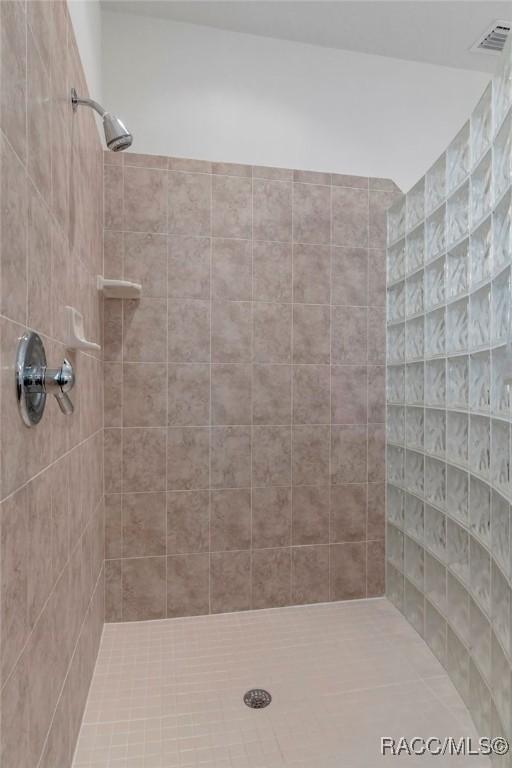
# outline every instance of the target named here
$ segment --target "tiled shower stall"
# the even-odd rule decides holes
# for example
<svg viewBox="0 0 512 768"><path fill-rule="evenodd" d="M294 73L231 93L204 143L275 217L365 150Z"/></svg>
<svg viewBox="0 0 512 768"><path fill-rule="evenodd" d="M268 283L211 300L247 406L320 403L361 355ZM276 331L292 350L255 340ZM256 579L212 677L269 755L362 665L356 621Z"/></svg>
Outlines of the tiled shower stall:
<svg viewBox="0 0 512 768"><path fill-rule="evenodd" d="M512 60L509 46L501 60L501 67L465 125L427 173L388 213L387 305L387 593L440 659L470 710L480 732L511 736L511 592L510 501L512 497L510 470L510 441L512 364L510 323L511 261Z"/></svg>
<svg viewBox="0 0 512 768"><path fill-rule="evenodd" d="M105 153L105 275L123 277L142 283L142 299L135 301L108 300L105 305L106 600L108 620L151 619L382 595L384 590L384 391L385 213L398 189L388 180L141 155Z"/></svg>

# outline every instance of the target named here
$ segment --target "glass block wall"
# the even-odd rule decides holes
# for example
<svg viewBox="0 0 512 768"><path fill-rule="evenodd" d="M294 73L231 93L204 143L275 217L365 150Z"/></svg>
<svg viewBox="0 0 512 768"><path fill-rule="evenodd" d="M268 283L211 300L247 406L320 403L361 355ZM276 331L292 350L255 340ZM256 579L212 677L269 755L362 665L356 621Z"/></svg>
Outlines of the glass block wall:
<svg viewBox="0 0 512 768"><path fill-rule="evenodd" d="M511 271L512 57L509 46L500 60L499 71L485 91L468 121L423 178L390 209L388 216L387 301L387 593L441 661L468 706L481 735L511 735L511 589L510 504L511 406L507 372L512 373L510 314Z"/></svg>

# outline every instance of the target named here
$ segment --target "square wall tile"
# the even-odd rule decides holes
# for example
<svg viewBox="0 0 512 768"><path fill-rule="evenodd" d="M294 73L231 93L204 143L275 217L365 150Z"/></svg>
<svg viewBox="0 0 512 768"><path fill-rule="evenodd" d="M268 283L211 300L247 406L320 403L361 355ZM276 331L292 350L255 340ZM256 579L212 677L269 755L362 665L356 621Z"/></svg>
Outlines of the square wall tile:
<svg viewBox="0 0 512 768"><path fill-rule="evenodd" d="M124 216L123 229L129 231L158 232L165 232L167 228L167 172L158 170L126 166L124 170Z"/></svg>
<svg viewBox="0 0 512 768"><path fill-rule="evenodd" d="M369 200L368 191L341 187L333 187L332 192L333 240L336 245L366 247L368 246Z"/></svg>
<svg viewBox="0 0 512 768"><path fill-rule="evenodd" d="M329 187L310 184L294 183L293 188L293 238L295 242L304 243L329 243L330 239L331 217L330 213L331 203L331 191Z"/></svg>
<svg viewBox="0 0 512 768"><path fill-rule="evenodd" d="M329 600L329 546L304 546L292 548L292 604L303 604L319 602L325 602Z"/></svg>
<svg viewBox="0 0 512 768"><path fill-rule="evenodd" d="M210 492L206 491L178 491L168 492L166 502L167 526L167 554L175 554L200 553L209 551L210 513Z"/></svg>
<svg viewBox="0 0 512 768"><path fill-rule="evenodd" d="M293 308L293 363L298 364L329 364L331 360L330 351L330 312L329 307L323 306L306 305L296 304Z"/></svg>
<svg viewBox="0 0 512 768"><path fill-rule="evenodd" d="M209 554L193 554L189 555L175 555L167 557L167 616L170 618L182 616L189 616L207 614L210 606L209 595L209 567Z"/></svg>
<svg viewBox="0 0 512 768"><path fill-rule="evenodd" d="M221 551L249 549L251 540L251 491L247 489L225 489L211 492L211 551Z"/></svg>
<svg viewBox="0 0 512 768"><path fill-rule="evenodd" d="M290 604L291 584L291 548L282 549L254 550L252 557L252 608L254 609L284 606Z"/></svg>
<svg viewBox="0 0 512 768"><path fill-rule="evenodd" d="M252 554L248 551L239 551L237 552L215 552L211 554L211 613L229 612L249 609L251 604L250 563Z"/></svg>
<svg viewBox="0 0 512 768"><path fill-rule="evenodd" d="M154 555L164 555L166 551L166 502L165 493L140 493L122 494L122 544L124 557L140 557Z"/></svg>
<svg viewBox="0 0 512 768"><path fill-rule="evenodd" d="M315 304L329 304L331 292L331 248L326 245L308 245L298 243L293 246L293 301L298 303Z"/></svg>
<svg viewBox="0 0 512 768"><path fill-rule="evenodd" d="M213 204L212 213L212 221L213 235L217 237L240 238L247 238L252 236L252 180L231 176L224 176L214 175L212 197Z"/></svg>
<svg viewBox="0 0 512 768"><path fill-rule="evenodd" d="M189 235L210 235L211 203L211 175L196 173L168 172L168 232L172 234Z"/></svg>
<svg viewBox="0 0 512 768"><path fill-rule="evenodd" d="M292 298L292 246L288 243L253 241L253 299L257 301L280 302L290 302Z"/></svg>
<svg viewBox="0 0 512 768"><path fill-rule="evenodd" d="M292 545L324 544L329 543L330 486L297 486L292 489Z"/></svg>
<svg viewBox="0 0 512 768"><path fill-rule="evenodd" d="M137 557L122 559L122 612L123 620L161 619L166 616L166 562L164 557Z"/></svg>
<svg viewBox="0 0 512 768"><path fill-rule="evenodd" d="M363 542L357 543L331 544L331 563L330 586L333 599L342 600L363 598L366 594L366 548Z"/></svg>
<svg viewBox="0 0 512 768"><path fill-rule="evenodd" d="M283 487L261 487L252 489L252 548L259 549L290 546L291 541L291 503L292 497L291 488Z"/></svg>
<svg viewBox="0 0 512 768"><path fill-rule="evenodd" d="M253 179L253 205L254 227L254 238L258 240L275 241L290 241L292 226L292 184L284 181L275 181L260 179Z"/></svg>

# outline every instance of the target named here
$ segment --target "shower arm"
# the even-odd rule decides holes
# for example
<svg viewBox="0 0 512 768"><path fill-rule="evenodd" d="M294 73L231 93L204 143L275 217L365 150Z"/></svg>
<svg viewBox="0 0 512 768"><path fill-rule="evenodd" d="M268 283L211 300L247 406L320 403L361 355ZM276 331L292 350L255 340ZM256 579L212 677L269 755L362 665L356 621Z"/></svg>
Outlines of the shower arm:
<svg viewBox="0 0 512 768"><path fill-rule="evenodd" d="M77 92L73 87L71 94L71 100L73 108L73 111L76 111L79 105L84 105L90 107L94 110L103 118L107 113L105 109L97 102L91 99L87 98L79 98Z"/></svg>

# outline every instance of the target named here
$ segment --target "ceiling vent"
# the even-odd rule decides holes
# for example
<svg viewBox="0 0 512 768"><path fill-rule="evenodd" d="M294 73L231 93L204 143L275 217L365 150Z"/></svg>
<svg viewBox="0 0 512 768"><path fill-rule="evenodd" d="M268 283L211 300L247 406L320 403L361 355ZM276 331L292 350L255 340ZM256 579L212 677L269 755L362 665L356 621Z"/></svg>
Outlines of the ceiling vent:
<svg viewBox="0 0 512 768"><path fill-rule="evenodd" d="M499 55L503 49L511 29L511 23L503 20L495 20L488 28L477 40L470 49L473 52Z"/></svg>

